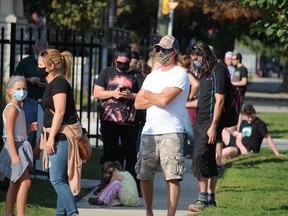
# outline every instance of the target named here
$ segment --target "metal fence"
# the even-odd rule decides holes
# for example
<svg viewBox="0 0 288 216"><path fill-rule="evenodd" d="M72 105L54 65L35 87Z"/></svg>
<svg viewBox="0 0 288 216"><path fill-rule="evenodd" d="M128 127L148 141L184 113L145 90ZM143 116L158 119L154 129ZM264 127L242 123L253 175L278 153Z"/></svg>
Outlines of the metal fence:
<svg viewBox="0 0 288 216"><path fill-rule="evenodd" d="M26 29L22 26L13 23L1 28L0 37L0 85L1 83L0 93L2 101L1 114L3 110L3 96L4 84L14 72L19 62L25 57L33 53L33 46L38 38L46 39L49 43L49 48L55 48L62 52L66 50L73 54L73 68L71 82L74 93L76 103L76 107L83 126L88 129L90 138L96 138L96 145L98 145L99 131L99 122L97 114L97 106L96 102L93 98L93 85L96 78L102 69L111 64L113 58L112 52L116 44L121 40L125 40L129 41L129 31L117 28L110 29L107 36L103 37L100 32L81 32L60 30L56 30ZM159 41L160 35L151 35L148 39L143 41L140 45L141 49L141 55L146 58L151 50L153 45Z"/></svg>
<svg viewBox="0 0 288 216"><path fill-rule="evenodd" d="M88 129L90 138L98 138L98 120L96 112L96 106L95 101L91 96L93 93L93 81L97 74L99 74L102 68L102 64L103 54L102 56L103 47L101 43L101 35L93 32L88 33L80 32L58 31L60 30L52 31L48 30L44 33L41 29L25 31L25 28L18 28L16 24L12 23L10 28L1 27L0 46L0 71L1 89L0 87L1 98L3 99L5 84L8 79L14 72L19 62L25 57L33 53L33 46L38 38L45 38L49 43L49 47L58 49L60 51L70 51L73 55L73 62L71 84L73 89L78 113L84 127ZM1 106L1 114L3 110ZM34 36L36 32L37 37Z"/></svg>

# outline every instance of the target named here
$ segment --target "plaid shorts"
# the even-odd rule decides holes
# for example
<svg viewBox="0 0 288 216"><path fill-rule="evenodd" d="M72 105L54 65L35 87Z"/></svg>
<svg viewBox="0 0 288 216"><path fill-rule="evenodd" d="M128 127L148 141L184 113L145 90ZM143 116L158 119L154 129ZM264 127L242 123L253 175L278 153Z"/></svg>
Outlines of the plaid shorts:
<svg viewBox="0 0 288 216"><path fill-rule="evenodd" d="M137 157L137 162L135 168L137 174L137 178L141 180L148 180L153 179L157 170L159 163L163 171L163 175L165 180L170 180L177 179L182 180L185 169L183 153L183 149L184 133L168 133L170 134L154 135L141 135L141 143L140 150Z"/></svg>

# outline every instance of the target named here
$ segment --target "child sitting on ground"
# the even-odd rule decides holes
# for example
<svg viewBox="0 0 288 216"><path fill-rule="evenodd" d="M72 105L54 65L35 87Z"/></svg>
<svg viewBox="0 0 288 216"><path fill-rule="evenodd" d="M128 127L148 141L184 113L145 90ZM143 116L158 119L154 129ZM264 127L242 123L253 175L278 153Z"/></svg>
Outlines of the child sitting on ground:
<svg viewBox="0 0 288 216"><path fill-rule="evenodd" d="M275 155L279 156L280 154L275 143L269 133L267 128L266 123L256 116L255 108L251 104L243 105L242 113L244 118L241 123L238 132L234 131L230 132L224 129L222 133L222 138L225 145L222 151L222 158L229 158L236 157L240 155L251 153L259 153L264 137L273 151Z"/></svg>
<svg viewBox="0 0 288 216"><path fill-rule="evenodd" d="M106 162L104 165L104 172L105 172L104 176L105 180L110 180L108 185L97 195L88 199L89 203L93 205L105 205L103 204L109 205L113 199L119 199L121 204L124 206L138 206L140 203L136 183L132 175L127 171L121 171L122 167L118 161L113 162Z"/></svg>

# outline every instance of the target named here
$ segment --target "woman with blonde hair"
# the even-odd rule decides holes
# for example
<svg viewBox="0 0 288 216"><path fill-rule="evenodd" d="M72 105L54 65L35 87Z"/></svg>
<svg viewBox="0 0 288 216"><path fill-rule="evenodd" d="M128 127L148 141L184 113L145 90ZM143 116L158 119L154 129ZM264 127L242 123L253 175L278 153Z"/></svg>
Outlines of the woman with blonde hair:
<svg viewBox="0 0 288 216"><path fill-rule="evenodd" d="M79 214L76 204L75 196L80 193L80 181L81 177L82 161L80 158L77 142L67 125L73 130L76 135L80 137L82 133L81 126L77 117L73 93L72 89L67 79L69 79L71 75L71 54L67 51L61 53L56 49L48 49L40 53L37 71L39 77L46 79L48 84L46 87L41 104L44 111L43 128L40 145L43 150L44 148L43 164L45 169L47 169L49 163L49 170L50 180L57 194L57 206L56 215L59 216L65 215L70 216L74 216Z"/></svg>

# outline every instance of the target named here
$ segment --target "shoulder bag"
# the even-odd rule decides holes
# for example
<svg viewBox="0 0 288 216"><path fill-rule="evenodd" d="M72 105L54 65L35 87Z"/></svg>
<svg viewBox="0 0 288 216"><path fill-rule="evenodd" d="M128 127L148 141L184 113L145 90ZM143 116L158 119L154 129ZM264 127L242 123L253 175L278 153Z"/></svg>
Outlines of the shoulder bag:
<svg viewBox="0 0 288 216"><path fill-rule="evenodd" d="M83 127L81 123L77 114L77 118L81 125L82 133L82 134L80 138L78 138L73 130L67 123L63 121L64 125L66 125L73 135L75 140L77 141L79 149L79 154L81 159L86 161L90 159L92 151L91 144L89 139L87 130ZM54 111L50 109L49 108L50 112L52 112L54 115Z"/></svg>

